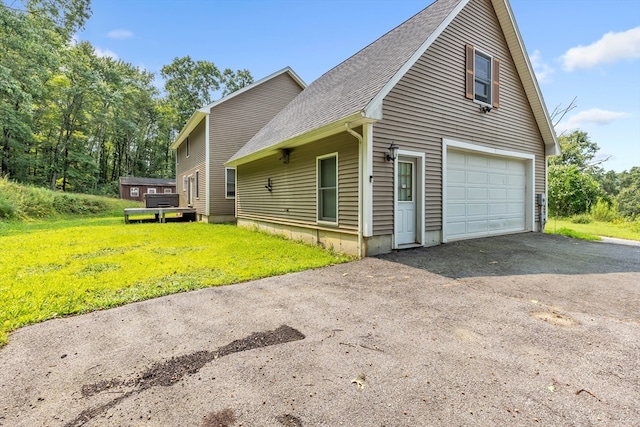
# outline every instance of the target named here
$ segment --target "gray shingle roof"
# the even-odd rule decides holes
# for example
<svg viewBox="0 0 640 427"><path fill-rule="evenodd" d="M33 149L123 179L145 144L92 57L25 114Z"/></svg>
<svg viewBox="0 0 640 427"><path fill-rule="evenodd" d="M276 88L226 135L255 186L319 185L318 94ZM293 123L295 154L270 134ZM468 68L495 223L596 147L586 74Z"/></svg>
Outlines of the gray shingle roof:
<svg viewBox="0 0 640 427"><path fill-rule="evenodd" d="M233 161L270 147L282 142L338 121L364 110L436 30L439 26L455 9L462 0L438 0L425 9L323 75L310 85L295 98L229 160Z"/></svg>

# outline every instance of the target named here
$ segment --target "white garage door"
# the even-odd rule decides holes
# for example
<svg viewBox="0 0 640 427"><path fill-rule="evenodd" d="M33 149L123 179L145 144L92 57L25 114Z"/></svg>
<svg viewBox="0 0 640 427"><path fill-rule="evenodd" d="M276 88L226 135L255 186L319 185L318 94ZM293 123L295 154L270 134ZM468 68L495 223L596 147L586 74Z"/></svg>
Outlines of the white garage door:
<svg viewBox="0 0 640 427"><path fill-rule="evenodd" d="M449 149L447 153L446 178L446 209L444 229L446 240L455 240L521 231L525 231L526 181L526 166L523 160L492 156L483 154L457 151Z"/></svg>

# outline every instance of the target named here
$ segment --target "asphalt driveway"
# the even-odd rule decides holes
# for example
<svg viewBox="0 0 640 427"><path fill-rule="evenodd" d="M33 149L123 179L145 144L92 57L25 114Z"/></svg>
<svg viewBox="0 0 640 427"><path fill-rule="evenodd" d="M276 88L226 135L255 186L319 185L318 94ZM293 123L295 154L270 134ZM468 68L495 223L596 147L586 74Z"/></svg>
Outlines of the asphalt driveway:
<svg viewBox="0 0 640 427"><path fill-rule="evenodd" d="M562 237L530 233L469 241L401 252L318 270L175 295L81 316L54 320L17 330L0 353L0 426L311 426L566 425L639 426L640 414L640 247L578 241Z"/></svg>

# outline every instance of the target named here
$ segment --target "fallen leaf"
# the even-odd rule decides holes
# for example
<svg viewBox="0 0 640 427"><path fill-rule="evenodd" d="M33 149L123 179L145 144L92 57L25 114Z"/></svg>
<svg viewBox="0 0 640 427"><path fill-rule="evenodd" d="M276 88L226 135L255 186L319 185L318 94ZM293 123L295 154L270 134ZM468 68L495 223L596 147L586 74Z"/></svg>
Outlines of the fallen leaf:
<svg viewBox="0 0 640 427"><path fill-rule="evenodd" d="M358 388L363 389L365 385L365 374L361 373L358 377L351 380L351 383L355 383L358 387Z"/></svg>
<svg viewBox="0 0 640 427"><path fill-rule="evenodd" d="M551 385L552 386L548 386L547 389L552 392L555 392L556 389L555 386Z"/></svg>

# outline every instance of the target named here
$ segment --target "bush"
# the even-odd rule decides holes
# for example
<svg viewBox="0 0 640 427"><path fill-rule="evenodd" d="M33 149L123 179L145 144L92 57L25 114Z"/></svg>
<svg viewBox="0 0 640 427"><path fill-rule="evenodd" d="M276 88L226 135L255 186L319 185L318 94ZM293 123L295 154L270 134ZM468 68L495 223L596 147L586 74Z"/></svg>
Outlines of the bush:
<svg viewBox="0 0 640 427"><path fill-rule="evenodd" d="M4 219L6 220L15 219L17 216L17 214L14 203L7 197L2 193L0 193L0 220Z"/></svg>
<svg viewBox="0 0 640 427"><path fill-rule="evenodd" d="M571 221L572 223L581 224L588 224L592 222L592 218L589 215L585 214L581 214L579 215L575 215L571 217Z"/></svg>
<svg viewBox="0 0 640 427"><path fill-rule="evenodd" d="M599 198L596 204L591 207L590 212L592 218L597 221L608 222L612 221L618 217L618 203L614 200L613 202L609 203L601 198Z"/></svg>

